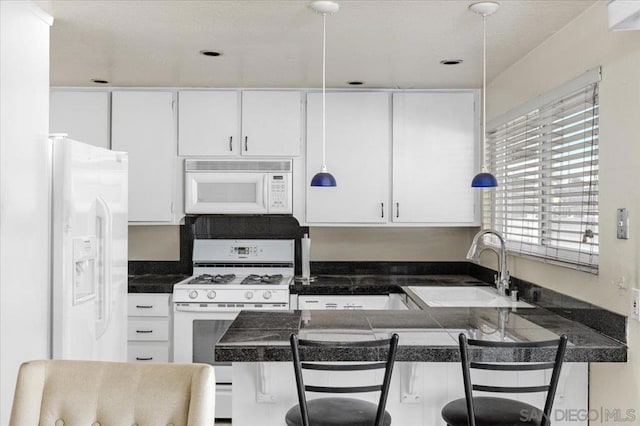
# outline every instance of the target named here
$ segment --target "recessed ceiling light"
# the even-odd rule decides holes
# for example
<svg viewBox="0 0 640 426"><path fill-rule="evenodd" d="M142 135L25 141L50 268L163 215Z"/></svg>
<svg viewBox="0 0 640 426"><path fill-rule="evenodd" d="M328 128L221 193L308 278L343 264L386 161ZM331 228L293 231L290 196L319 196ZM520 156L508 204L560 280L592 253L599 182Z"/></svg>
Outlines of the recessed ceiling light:
<svg viewBox="0 0 640 426"><path fill-rule="evenodd" d="M349 81L347 82L349 85L356 86L363 85L364 83L364 81Z"/></svg>
<svg viewBox="0 0 640 426"><path fill-rule="evenodd" d="M222 55L222 53L217 51L203 50L199 52L201 53L199 54L205 55L203 56L217 57Z"/></svg>
<svg viewBox="0 0 640 426"><path fill-rule="evenodd" d="M445 65L457 65L463 62L463 60L461 59L446 59L440 61L440 64Z"/></svg>
<svg viewBox="0 0 640 426"><path fill-rule="evenodd" d="M93 83L102 84L107 84L110 83L106 80L100 79L93 79L91 80Z"/></svg>

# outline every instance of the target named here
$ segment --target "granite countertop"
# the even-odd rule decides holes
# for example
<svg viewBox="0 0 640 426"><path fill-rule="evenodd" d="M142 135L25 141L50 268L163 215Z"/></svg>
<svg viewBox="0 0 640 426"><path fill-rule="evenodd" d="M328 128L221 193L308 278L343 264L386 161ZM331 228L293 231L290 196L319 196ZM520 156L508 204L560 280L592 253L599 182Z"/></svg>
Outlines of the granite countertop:
<svg viewBox="0 0 640 426"><path fill-rule="evenodd" d="M446 285L467 286L489 285L468 275L374 275L317 275L314 281L307 285L296 280L290 287L290 294L309 295L321 295L325 294L338 295L387 295L391 293L403 293L402 286L442 286ZM142 274L140 275L129 275L128 282L128 293L172 293L174 284L189 276L181 274Z"/></svg>
<svg viewBox="0 0 640 426"><path fill-rule="evenodd" d="M517 341L553 340L563 333L569 338L565 362L625 362L627 358L627 347L622 343L598 333L590 328L538 307L514 310L507 308L460 308L428 307L422 310L396 311L292 311L266 312L242 311L219 342L215 346L215 359L221 362L249 362L266 361L285 362L291 360L289 337L291 333L298 333L302 338L350 341L388 337L393 331L400 335L397 361L414 362L458 362L459 356L457 339L460 332L479 339ZM310 360L339 360L346 361L379 360L378 355L369 348L343 349L327 353L324 348L305 348L304 358ZM549 349L493 349L482 354L482 360L490 361L516 362L550 360ZM480 353L476 350L470 354L473 359L479 359Z"/></svg>
<svg viewBox="0 0 640 426"><path fill-rule="evenodd" d="M128 293L172 293L174 284L187 278L187 275L179 274L143 274L139 275L128 275Z"/></svg>
<svg viewBox="0 0 640 426"><path fill-rule="evenodd" d="M391 293L403 293L402 287L409 286L444 286L448 285L465 286L489 285L484 282L468 275L448 274L450 275L318 275L310 284L304 284L297 280L290 287L291 294L308 295L387 295Z"/></svg>

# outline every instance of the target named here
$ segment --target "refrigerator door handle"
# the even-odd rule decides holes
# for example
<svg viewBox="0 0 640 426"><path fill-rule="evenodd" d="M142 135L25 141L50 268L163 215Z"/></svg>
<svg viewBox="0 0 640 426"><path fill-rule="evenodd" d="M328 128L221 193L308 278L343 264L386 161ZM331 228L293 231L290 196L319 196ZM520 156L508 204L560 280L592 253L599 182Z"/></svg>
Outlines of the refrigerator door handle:
<svg viewBox="0 0 640 426"><path fill-rule="evenodd" d="M111 287L112 283L111 276L111 249L112 227L112 218L111 213L107 204L102 197L96 197L96 228L98 244L98 251L97 256L99 264L98 278L97 282L98 286L98 293L96 315L96 337L99 338L104 334L108 328L111 317Z"/></svg>

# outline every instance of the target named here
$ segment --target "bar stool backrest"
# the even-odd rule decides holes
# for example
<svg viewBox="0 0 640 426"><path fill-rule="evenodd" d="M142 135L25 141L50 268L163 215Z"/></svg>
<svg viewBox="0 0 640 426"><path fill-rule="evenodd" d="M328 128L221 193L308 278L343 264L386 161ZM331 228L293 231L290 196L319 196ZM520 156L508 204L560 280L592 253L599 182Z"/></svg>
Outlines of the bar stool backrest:
<svg viewBox="0 0 640 426"><path fill-rule="evenodd" d="M310 426L305 392L334 393L356 393L380 391L376 417L374 426L382 426L383 422L389 387L398 345L398 334L393 333L390 339L349 342L323 341L299 339L296 334L291 334L290 339L300 409L302 417L303 426ZM337 348L341 349L350 348L377 348L381 351L388 348L385 361L357 364L328 364L305 362L301 362L300 347L320 347L324 349ZM312 370L337 371L343 372L384 369L384 376L381 384L365 386L341 387L305 385L302 372L303 369Z"/></svg>
<svg viewBox="0 0 640 426"><path fill-rule="evenodd" d="M526 342L500 342L468 339L464 333L459 333L459 339L460 351L467 409L468 426L476 426L474 412L473 391L479 391L499 393L522 393L547 392L541 426L549 426L552 407L556 391L567 342L567 335L562 335L558 340ZM469 352L469 347L490 348L526 349L545 348L556 348L554 362L530 362L510 364L470 361ZM476 384L472 383L470 369L501 371L521 371L552 370L551 379L549 385L508 387L504 386L495 386Z"/></svg>

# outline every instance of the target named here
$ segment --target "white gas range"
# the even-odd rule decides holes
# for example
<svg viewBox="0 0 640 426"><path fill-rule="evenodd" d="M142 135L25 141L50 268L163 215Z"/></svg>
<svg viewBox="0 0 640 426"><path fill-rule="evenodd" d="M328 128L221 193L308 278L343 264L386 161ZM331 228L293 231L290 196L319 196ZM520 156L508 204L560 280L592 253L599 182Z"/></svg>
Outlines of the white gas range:
<svg viewBox="0 0 640 426"><path fill-rule="evenodd" d="M179 363L199 362L214 365L216 378L216 418L231 418L232 369L230 363L216 363L214 357L214 346L241 310L289 310L289 286L292 282L294 273L294 240L231 240L195 239L193 249L193 265L194 275L174 285L173 294L174 327L173 340L173 361Z"/></svg>

